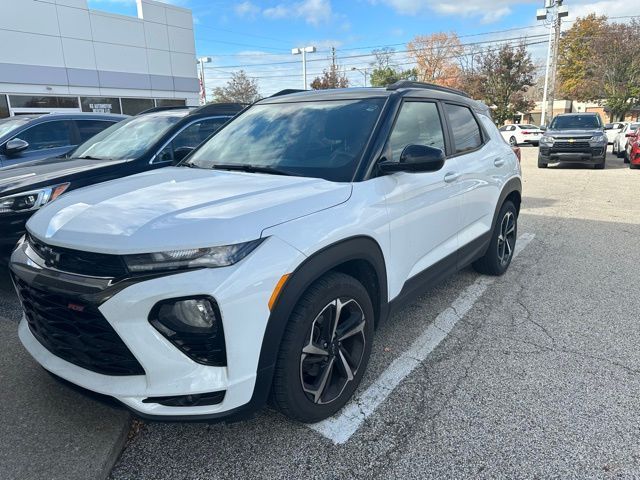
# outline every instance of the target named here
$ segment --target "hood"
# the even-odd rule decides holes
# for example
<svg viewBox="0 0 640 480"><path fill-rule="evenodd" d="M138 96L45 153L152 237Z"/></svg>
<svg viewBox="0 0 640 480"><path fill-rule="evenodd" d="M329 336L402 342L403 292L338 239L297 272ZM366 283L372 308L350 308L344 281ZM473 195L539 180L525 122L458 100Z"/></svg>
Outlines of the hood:
<svg viewBox="0 0 640 480"><path fill-rule="evenodd" d="M591 137L597 135L603 135L604 133L602 129L548 129L543 133L548 136L552 136L556 138Z"/></svg>
<svg viewBox="0 0 640 480"><path fill-rule="evenodd" d="M66 194L37 212L27 223L28 232L51 245L93 252L120 254L152 252L235 244L260 238L263 229L323 210L347 201L352 191L351 184L335 183L320 179L179 167L169 167L100 184Z"/></svg>
<svg viewBox="0 0 640 480"><path fill-rule="evenodd" d="M15 165L0 169L0 195L16 193L34 188L54 185L66 182L70 178L79 173L103 168L127 162L124 160L103 161L59 158L50 158Z"/></svg>

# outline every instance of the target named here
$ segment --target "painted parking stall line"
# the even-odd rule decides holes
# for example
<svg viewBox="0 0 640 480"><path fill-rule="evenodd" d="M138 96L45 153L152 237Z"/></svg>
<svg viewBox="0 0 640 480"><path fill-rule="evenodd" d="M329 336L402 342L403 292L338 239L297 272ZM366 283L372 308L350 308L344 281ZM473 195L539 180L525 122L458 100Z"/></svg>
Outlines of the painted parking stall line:
<svg viewBox="0 0 640 480"><path fill-rule="evenodd" d="M498 278L482 276L464 290L447 309L440 313L435 319L417 339L408 350L395 360L391 364L369 387L358 395L341 410L340 414L308 427L321 434L336 444L344 444L359 429L362 424L412 371L427 358L430 354L451 331L458 321L468 313L477 301ZM533 239L535 235L531 233L524 233L518 239L514 253L514 259Z"/></svg>

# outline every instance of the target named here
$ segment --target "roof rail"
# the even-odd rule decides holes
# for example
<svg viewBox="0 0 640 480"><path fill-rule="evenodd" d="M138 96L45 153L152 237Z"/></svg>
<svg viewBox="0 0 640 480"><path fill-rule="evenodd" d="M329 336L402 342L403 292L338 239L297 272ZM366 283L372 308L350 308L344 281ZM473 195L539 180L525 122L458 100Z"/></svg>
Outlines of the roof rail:
<svg viewBox="0 0 640 480"><path fill-rule="evenodd" d="M461 95L468 98L472 98L468 94L460 90L439 85L424 82L420 82L407 80L401 80L387 87L387 91L392 91L397 90L403 88L414 88L429 89L434 90Z"/></svg>
<svg viewBox="0 0 640 480"><path fill-rule="evenodd" d="M153 107L138 113L138 114L135 115L139 115L158 112L171 110L186 109L192 108L194 107L189 107L182 105L184 106L161 106Z"/></svg>
<svg viewBox="0 0 640 480"><path fill-rule="evenodd" d="M277 92L270 96L270 98L275 97L292 94L297 93L305 92L308 90L302 89L284 89L282 90Z"/></svg>
<svg viewBox="0 0 640 480"><path fill-rule="evenodd" d="M189 115L201 114L218 115L235 115L243 110L248 106L246 104L238 103L210 103L197 108L190 112Z"/></svg>

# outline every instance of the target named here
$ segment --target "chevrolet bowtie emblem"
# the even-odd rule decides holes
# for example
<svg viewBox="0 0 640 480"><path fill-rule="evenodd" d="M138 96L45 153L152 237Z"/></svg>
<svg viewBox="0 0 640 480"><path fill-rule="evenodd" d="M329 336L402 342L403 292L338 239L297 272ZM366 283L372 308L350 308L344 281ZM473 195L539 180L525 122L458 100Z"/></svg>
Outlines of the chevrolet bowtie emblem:
<svg viewBox="0 0 640 480"><path fill-rule="evenodd" d="M576 140L572 138L567 141L570 143L574 143L575 141Z"/></svg>

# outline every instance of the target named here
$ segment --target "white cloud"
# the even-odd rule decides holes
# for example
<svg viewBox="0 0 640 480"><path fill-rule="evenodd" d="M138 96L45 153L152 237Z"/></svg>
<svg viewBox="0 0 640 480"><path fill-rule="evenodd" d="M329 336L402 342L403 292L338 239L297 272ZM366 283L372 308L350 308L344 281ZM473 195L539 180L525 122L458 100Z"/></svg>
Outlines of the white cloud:
<svg viewBox="0 0 640 480"><path fill-rule="evenodd" d="M241 17L255 18L256 15L260 12L260 8L251 2L249 1L245 1L234 6L234 10L237 15Z"/></svg>
<svg viewBox="0 0 640 480"><path fill-rule="evenodd" d="M446 15L452 15L480 17L483 23L492 23L511 13L511 7L515 3L534 3L536 0L523 0L519 1L505 0L495 0L488 2L485 0L467 0L463 2L448 2L436 0L369 0L375 4L384 3L392 8L398 13L404 15L416 15L431 11Z"/></svg>
<svg viewBox="0 0 640 480"><path fill-rule="evenodd" d="M605 0L594 2L589 1L573 2L568 6L571 19L572 18L582 17L594 12L598 15L606 15L610 17L626 16L639 15L638 5L635 1L627 0Z"/></svg>
<svg viewBox="0 0 640 480"><path fill-rule="evenodd" d="M332 19L333 13L330 0L303 0L303 1L291 3L284 3L265 9L263 13L265 17L273 19L281 19L285 18L302 19L307 23L314 25L318 25L327 22Z"/></svg>

